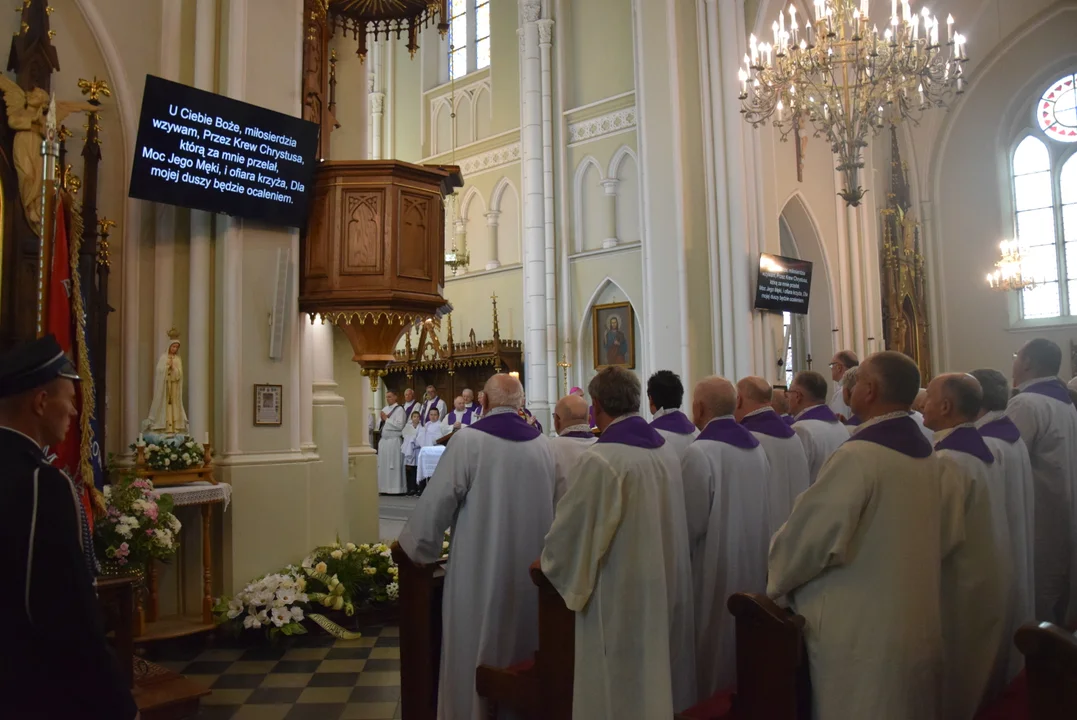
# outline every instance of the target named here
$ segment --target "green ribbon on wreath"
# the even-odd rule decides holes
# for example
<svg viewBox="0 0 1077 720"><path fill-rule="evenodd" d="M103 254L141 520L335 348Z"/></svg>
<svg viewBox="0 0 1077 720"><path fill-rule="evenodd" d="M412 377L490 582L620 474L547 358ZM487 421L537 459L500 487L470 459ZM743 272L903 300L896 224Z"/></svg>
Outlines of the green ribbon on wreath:
<svg viewBox="0 0 1077 720"><path fill-rule="evenodd" d="M339 639L346 640L356 640L362 638L362 633L349 631L345 629L325 616L320 614L308 614L307 617L318 625L329 634Z"/></svg>

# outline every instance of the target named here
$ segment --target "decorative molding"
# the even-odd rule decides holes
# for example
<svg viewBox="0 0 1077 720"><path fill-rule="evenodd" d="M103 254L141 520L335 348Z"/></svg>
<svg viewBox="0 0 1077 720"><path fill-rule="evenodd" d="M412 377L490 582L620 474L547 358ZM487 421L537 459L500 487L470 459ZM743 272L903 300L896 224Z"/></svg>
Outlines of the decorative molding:
<svg viewBox="0 0 1077 720"><path fill-rule="evenodd" d="M609 135L634 129L637 124L637 114L635 106L633 106L593 118L569 124L569 145L594 140Z"/></svg>
<svg viewBox="0 0 1077 720"><path fill-rule="evenodd" d="M630 251L639 251L641 248L641 241L633 241L635 242L619 244L613 247L582 251L569 255L569 261L574 262L597 256L615 254Z"/></svg>
<svg viewBox="0 0 1077 720"><path fill-rule="evenodd" d="M376 114L382 114L384 110L385 93L372 93L369 95L372 112Z"/></svg>
<svg viewBox="0 0 1077 720"><path fill-rule="evenodd" d="M480 277L515 271L520 271L523 267L523 263L514 263L507 265L500 265L495 268L488 268L481 270L471 270L464 276L447 276L445 281L447 286L455 282L467 279L473 280Z"/></svg>
<svg viewBox="0 0 1077 720"><path fill-rule="evenodd" d="M539 18L541 10L541 0L524 0L521 2L521 6L524 22L529 23L536 22Z"/></svg>
<svg viewBox="0 0 1077 720"><path fill-rule="evenodd" d="M516 142L509 145L494 149L466 158L458 163L465 178L472 175L491 170L520 161L521 157L521 142Z"/></svg>
<svg viewBox="0 0 1077 720"><path fill-rule="evenodd" d="M539 38L540 44L547 45L552 44L552 36L554 21L549 19L544 19L537 22Z"/></svg>

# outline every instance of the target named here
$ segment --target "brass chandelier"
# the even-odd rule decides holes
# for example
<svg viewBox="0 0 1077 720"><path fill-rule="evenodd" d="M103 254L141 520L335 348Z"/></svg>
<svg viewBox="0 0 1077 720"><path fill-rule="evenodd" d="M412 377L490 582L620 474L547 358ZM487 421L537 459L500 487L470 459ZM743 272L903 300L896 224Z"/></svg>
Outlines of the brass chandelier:
<svg viewBox="0 0 1077 720"><path fill-rule="evenodd" d="M869 17L869 0L814 0L814 20L805 19L802 32L794 4L785 12L772 24L773 42L762 42L753 35L749 39L750 50L739 73L743 117L756 128L772 120L783 141L809 123L816 137L825 137L838 160L837 170L843 174L845 187L839 194L849 206L859 206L866 192L858 183L869 132L874 135L886 124L908 119L916 124L925 110L947 106L953 97L964 92L965 37L955 31L953 17L947 18L945 31L925 7L919 15L911 9L909 0L891 0L891 15L882 33Z"/></svg>
<svg viewBox="0 0 1077 720"><path fill-rule="evenodd" d="M1024 265L1017 241L1009 240L1000 242L1001 259L995 263L996 269L987 275L987 281L991 289L1002 291L1018 291L1034 287L1036 283L1034 279L1025 275L1024 270Z"/></svg>

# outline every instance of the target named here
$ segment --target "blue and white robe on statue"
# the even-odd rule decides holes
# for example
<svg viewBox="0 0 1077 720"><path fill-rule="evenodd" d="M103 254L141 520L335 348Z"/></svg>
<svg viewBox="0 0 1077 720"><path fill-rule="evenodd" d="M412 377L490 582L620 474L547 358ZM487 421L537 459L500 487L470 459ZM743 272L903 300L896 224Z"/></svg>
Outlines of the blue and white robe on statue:
<svg viewBox="0 0 1077 720"><path fill-rule="evenodd" d="M582 454L595 443L597 438L591 431L587 423L564 428L560 435L549 440L555 459L556 475L554 500L555 508L567 490L572 471L578 463Z"/></svg>
<svg viewBox="0 0 1077 720"><path fill-rule="evenodd" d="M994 411L986 414L976 423L981 435L995 457L997 469L996 480L1001 477L1003 481L1002 494L1014 573L1013 595L1011 601L1011 618L1003 632L1010 640L1021 625L1035 620L1034 547L1034 495L1032 469L1028 451L1018 429L1004 412ZM1008 641L1007 650L1009 658L1004 682L1010 682L1024 666L1023 655ZM996 503L996 487L992 487L992 505Z"/></svg>
<svg viewBox="0 0 1077 720"><path fill-rule="evenodd" d="M576 616L573 715L574 720L668 718L681 706L695 704L694 640L689 559L679 464L671 473L675 453L642 418L634 414L611 423L575 467L542 552L541 568ZM688 587L688 597L679 596L684 582Z"/></svg>
<svg viewBox="0 0 1077 720"><path fill-rule="evenodd" d="M802 443L797 437L792 427L786 425L772 408L765 407L748 414L741 422L759 441L767 456L771 470L766 479L770 520L767 536L772 537L788 518L796 498L810 486L810 475L807 457Z"/></svg>
<svg viewBox="0 0 1077 720"><path fill-rule="evenodd" d="M830 408L825 405L817 405L804 410L796 416L792 428L803 444L809 467L809 485L814 483L824 463L849 437L848 428L842 424Z"/></svg>
<svg viewBox="0 0 1077 720"><path fill-rule="evenodd" d="M945 469L912 419L904 411L865 421L825 465L815 483L798 498L789 519L770 543L768 596L789 599L796 612L805 618L805 637L810 665L815 720L943 720L941 690L943 648L939 593L942 558L942 512L939 500Z"/></svg>
<svg viewBox="0 0 1077 720"><path fill-rule="evenodd" d="M1034 482L1034 508L1036 619L1068 627L1077 622L1077 415L1066 388L1058 378L1039 378L1023 384L1018 388L1021 392L1010 400L1006 413L1018 428L1029 452Z"/></svg>
<svg viewBox="0 0 1077 720"><path fill-rule="evenodd" d="M406 423L404 409L400 404L384 407L382 411L387 417L381 428L377 459L378 492L382 494L403 494L407 491L404 461L402 454L402 432Z"/></svg>
<svg viewBox="0 0 1077 720"><path fill-rule="evenodd" d="M682 469L691 552L697 630L696 657L699 696L705 698L732 687L736 682L735 623L725 604L733 592L766 593L769 513L766 484L759 480L768 476L769 465L765 452L756 438L730 416L713 419L687 449L682 460Z"/></svg>
<svg viewBox="0 0 1077 720"><path fill-rule="evenodd" d="M399 537L400 546L414 562L429 564L441 557L444 531L451 526L453 549L446 569L437 717L442 720L487 720L487 704L475 694L475 669L481 663L503 668L531 659L538 646L538 596L529 575L529 567L540 554L553 517L554 461L547 439L518 416L513 408L495 408L490 414L451 441L440 461L437 470Z"/></svg>
<svg viewBox="0 0 1077 720"><path fill-rule="evenodd" d="M972 422L936 433L935 453L947 469L943 485L944 558L942 568L941 593L944 648L944 717L954 720L971 720L984 700L989 700L1005 687L998 684L1008 659L1005 648L1013 641L1002 632L1009 617L1013 573L1008 538L999 535L1006 530L1004 508L992 509L992 475L997 472L993 455Z"/></svg>
<svg viewBox="0 0 1077 720"><path fill-rule="evenodd" d="M650 424L676 451L679 458L683 458L685 450L699 436L699 431L680 409L661 409L654 414L654 418Z"/></svg>

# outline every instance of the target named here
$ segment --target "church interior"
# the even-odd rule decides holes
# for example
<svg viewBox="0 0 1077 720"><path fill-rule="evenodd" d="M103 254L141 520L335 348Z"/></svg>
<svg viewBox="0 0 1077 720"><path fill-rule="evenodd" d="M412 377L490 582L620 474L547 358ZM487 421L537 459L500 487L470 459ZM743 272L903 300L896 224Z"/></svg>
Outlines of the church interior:
<svg viewBox="0 0 1077 720"><path fill-rule="evenodd" d="M14 38L3 89L9 124L0 130L0 352L54 331L81 376L71 475L85 486L99 529L124 530L109 515L122 492L168 494L155 507L176 527L133 568L123 568L129 533L100 541L98 597L143 718L458 718L438 682L439 657L449 646L450 565L418 561L400 536L450 462L449 432L479 419L501 374L521 382L528 425L556 437L559 401L579 389L595 418L592 393L611 368L627 371L648 394L656 372L675 372L692 422L694 386L710 377L755 378L791 397L803 372L815 371L841 402L841 352L864 359L890 350L912 360L924 389L936 378L986 367L1012 379L1030 340L1060 347L1063 384L1077 373L1077 139L1077 2L1068 0L753 0L23 0L0 24ZM737 628L736 693L676 717L808 718L812 689L805 689L804 619L767 601L764 586L728 601ZM532 666L479 666L476 689L491 714L520 708L526 717L580 718L580 646L573 690L573 621L544 557L525 580L538 603ZM1077 713L1077 639L1060 619L1051 651L1029 636L1021 688L999 690L976 718L1062 718ZM294 617L243 625L244 598L283 572L315 572L325 591ZM374 584L360 607L325 568L359 553ZM1071 505L1069 548L1077 559L1077 464L1056 501ZM809 644L816 717L840 717L817 704L824 687ZM227 623L242 631L237 645L213 639ZM217 123L176 107L218 107ZM419 435L440 398L438 431ZM638 412L649 422L663 415L644 398ZM225 189L249 174L246 192Z"/></svg>

